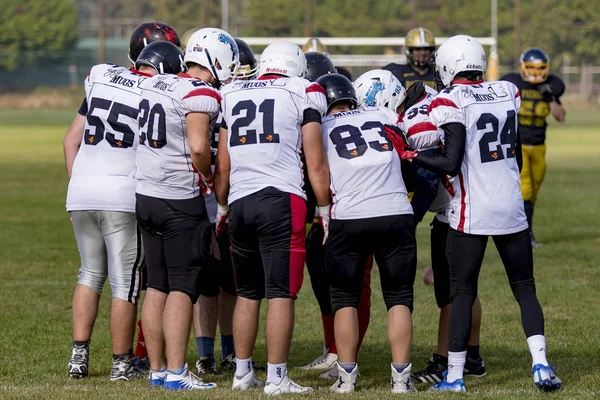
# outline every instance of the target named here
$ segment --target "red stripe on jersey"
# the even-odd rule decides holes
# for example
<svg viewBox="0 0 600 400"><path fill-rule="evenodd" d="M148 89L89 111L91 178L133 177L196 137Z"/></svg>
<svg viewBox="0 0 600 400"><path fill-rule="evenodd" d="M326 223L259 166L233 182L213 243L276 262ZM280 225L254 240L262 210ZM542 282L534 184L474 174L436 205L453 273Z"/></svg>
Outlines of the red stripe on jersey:
<svg viewBox="0 0 600 400"><path fill-rule="evenodd" d="M466 200L465 202L466 195L464 181L462 172L459 172L458 177L459 175L459 180L461 191L461 203L460 220L457 229L457 231L462 232L464 232L465 217L466 207Z"/></svg>
<svg viewBox="0 0 600 400"><path fill-rule="evenodd" d="M428 109L428 113L429 113L435 108L440 106L444 106L453 107L458 109L459 107L451 100L444 98L435 98L430 104Z"/></svg>
<svg viewBox="0 0 600 400"><path fill-rule="evenodd" d="M427 131L437 131L437 127L433 124L430 122L422 122L414 125L409 128L407 134L409 137L413 135Z"/></svg>
<svg viewBox="0 0 600 400"><path fill-rule="evenodd" d="M302 198L296 195L290 193L290 207L291 227L289 265L289 292L290 298L296 299L298 293L302 286L303 280L303 272L306 259L305 241L306 235L306 203Z"/></svg>
<svg viewBox="0 0 600 400"><path fill-rule="evenodd" d="M322 86L321 85L317 83L313 83L306 89L306 93L317 92L321 93L324 95L326 95L326 93Z"/></svg>
<svg viewBox="0 0 600 400"><path fill-rule="evenodd" d="M515 93L515 98L519 98L520 96L520 91L517 91L516 95Z"/></svg>
<svg viewBox="0 0 600 400"><path fill-rule="evenodd" d="M403 120L405 113L403 113L403 114L399 116L397 121L396 124L403 122Z"/></svg>
<svg viewBox="0 0 600 400"><path fill-rule="evenodd" d="M191 97L200 96L206 96L214 98L220 105L221 101L221 98L219 94L213 89L207 88L199 88L193 90L183 97L182 100L184 100Z"/></svg>
<svg viewBox="0 0 600 400"><path fill-rule="evenodd" d="M148 73L144 72L138 70L133 67L131 67L130 66L129 71L141 76L151 77L154 76Z"/></svg>
<svg viewBox="0 0 600 400"><path fill-rule="evenodd" d="M195 78L190 75L186 73L181 72L176 75L179 77L184 78L188 78L197 79Z"/></svg>
<svg viewBox="0 0 600 400"><path fill-rule="evenodd" d="M454 84L468 84L466 85L480 84L484 82L483 78L479 80L474 81L468 80L455 80L451 83Z"/></svg>
<svg viewBox="0 0 600 400"><path fill-rule="evenodd" d="M266 74L257 78L257 80L266 80L277 79L286 77L286 76L274 74Z"/></svg>

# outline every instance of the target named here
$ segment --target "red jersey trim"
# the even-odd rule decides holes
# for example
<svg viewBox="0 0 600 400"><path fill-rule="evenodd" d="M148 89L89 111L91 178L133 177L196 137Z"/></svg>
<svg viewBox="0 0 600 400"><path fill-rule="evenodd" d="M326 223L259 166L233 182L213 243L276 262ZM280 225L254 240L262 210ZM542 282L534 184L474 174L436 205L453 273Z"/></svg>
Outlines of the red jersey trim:
<svg viewBox="0 0 600 400"><path fill-rule="evenodd" d="M520 91L517 91L516 95L515 93L515 98L519 98L520 96Z"/></svg>
<svg viewBox="0 0 600 400"><path fill-rule="evenodd" d="M148 77L152 77L154 76L148 73L144 72L138 70L133 67L130 67L129 70L130 71L138 75Z"/></svg>
<svg viewBox="0 0 600 400"><path fill-rule="evenodd" d="M278 79L284 77L286 77L285 76L273 74L265 74L267 75L263 75L257 78L257 80L265 80Z"/></svg>
<svg viewBox="0 0 600 400"><path fill-rule="evenodd" d="M435 98L430 104L428 110L428 114L435 108L440 106L444 106L453 107L458 109L459 107L451 100L444 98Z"/></svg>
<svg viewBox="0 0 600 400"><path fill-rule="evenodd" d="M461 203L460 218L459 223L457 227L457 231L462 232L464 232L465 219L466 207L466 195L463 175L460 171L458 175L459 177L459 182L461 190Z"/></svg>
<svg viewBox="0 0 600 400"><path fill-rule="evenodd" d="M409 128L407 134L409 137L413 135L427 131L437 131L437 127L433 124L430 122L422 122L417 124L416 124Z"/></svg>
<svg viewBox="0 0 600 400"><path fill-rule="evenodd" d="M484 82L484 81L485 80L481 79L476 81L462 80L456 80L451 83L454 84L470 84L468 85L476 84L480 84Z"/></svg>
<svg viewBox="0 0 600 400"><path fill-rule="evenodd" d="M213 89L207 88L199 88L193 90L183 97L182 100L184 100L191 97L200 96L206 96L214 98L220 105L221 101L221 98L219 94Z"/></svg>
<svg viewBox="0 0 600 400"><path fill-rule="evenodd" d="M197 79L186 73L181 72L177 74L178 77L185 78Z"/></svg>
<svg viewBox="0 0 600 400"><path fill-rule="evenodd" d="M326 96L326 92L325 91L321 85L317 83L313 83L306 89L306 93L316 92L321 93Z"/></svg>

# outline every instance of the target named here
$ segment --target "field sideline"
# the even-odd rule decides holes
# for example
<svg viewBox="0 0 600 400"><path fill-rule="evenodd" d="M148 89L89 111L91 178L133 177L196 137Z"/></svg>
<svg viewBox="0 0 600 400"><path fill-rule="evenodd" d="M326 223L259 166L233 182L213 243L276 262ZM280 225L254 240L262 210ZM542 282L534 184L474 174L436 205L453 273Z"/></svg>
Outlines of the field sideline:
<svg viewBox="0 0 600 400"><path fill-rule="evenodd" d="M0 115L0 142L2 146L0 161L0 302L5 305L0 308L0 399L30 398L93 399L133 399L182 398L240 399L262 396L262 392L238 393L231 392L231 376L225 375L215 380L220 388L206 393L166 393L159 389L150 389L144 381L111 383L108 378L110 367L110 340L108 334L108 312L110 288L106 285L91 347L90 377L81 381L70 380L65 372L71 344L71 301L79 263L76 244L64 204L67 182L62 155L62 138L75 111L47 110L37 112L1 110ZM600 321L599 317L600 303L600 118L597 112L567 114L568 123L564 126L552 125L549 130L547 175L536 209L536 236L545 246L534 251L538 294L545 313L549 361L558 365L557 375L564 381L564 391L550 395L552 399L600 399ZM518 305L514 300L496 250L490 242L480 280L480 294L484 309L481 344L488 375L482 379L467 378L468 397L480 399L535 399L544 397L534 388L530 374L530 357L521 327ZM390 398L390 353L386 338L385 307L380 293L378 273L374 270L371 323L359 360L361 375L356 392L347 398ZM435 347L438 312L431 287L425 286L421 279L423 269L430 264L428 223L422 223L418 229L419 263L415 292L413 359L415 369L422 369ZM291 367L306 364L321 352L322 344L320 313L305 273L305 282L297 306L297 320L289 363ZM318 373L299 372L292 368L289 375L301 384L316 388L315 396L328 399L341 398L328 392L330 382L318 379ZM426 399L463 398L460 394L415 393L405 397ZM265 363L264 331L259 334L255 359L260 365ZM195 346L191 340L187 358L191 367L196 361Z"/></svg>

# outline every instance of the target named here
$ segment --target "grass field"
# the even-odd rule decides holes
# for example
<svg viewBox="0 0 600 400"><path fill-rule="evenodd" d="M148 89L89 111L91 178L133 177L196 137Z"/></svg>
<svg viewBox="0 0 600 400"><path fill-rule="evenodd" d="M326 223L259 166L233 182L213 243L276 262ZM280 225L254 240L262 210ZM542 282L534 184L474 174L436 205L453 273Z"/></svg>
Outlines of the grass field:
<svg viewBox="0 0 600 400"><path fill-rule="evenodd" d="M91 377L78 381L67 379L66 366L71 347L70 302L78 271L78 252L64 203L67 181L62 158L62 138L74 112L51 110L36 112L0 111L0 228L0 381L0 399L37 398L81 399L232 398L238 399L262 396L261 392L232 393L230 375L215 379L220 388L206 393L166 393L159 389L150 389L145 382L110 383L108 377L110 366L110 340L108 334L109 287L105 291L91 346ZM571 113L567 125L550 127L548 146L548 172L536 210L535 222L537 237L545 246L535 251L537 291L545 312L549 360L559 366L557 373L564 383L564 391L550 395L553 399L600 399L600 320L600 128L598 115ZM511 294L501 263L493 246L489 246L480 282L480 293L484 309L481 346L488 373L484 379L467 379L468 397L482 399L541 398L530 378L530 358L520 323L519 309ZM372 321L361 352L359 389L351 398L391 398L389 371L390 354L386 340L385 308L379 290L378 275L374 271ZM419 272L415 287L413 363L416 369L423 368L435 345L438 313L431 288L423 284L419 276L429 263L427 223L419 227ZM289 364L296 367L310 361L321 351L322 339L319 310L309 285L306 281L297 306L297 321ZM318 374L292 371L291 376L300 383L313 386L318 397L337 398L327 391L329 383L318 379ZM463 398L458 394L422 393L409 394L406 398ZM255 359L262 365L265 361L264 331L259 337ZM195 346L190 342L187 361L195 363Z"/></svg>

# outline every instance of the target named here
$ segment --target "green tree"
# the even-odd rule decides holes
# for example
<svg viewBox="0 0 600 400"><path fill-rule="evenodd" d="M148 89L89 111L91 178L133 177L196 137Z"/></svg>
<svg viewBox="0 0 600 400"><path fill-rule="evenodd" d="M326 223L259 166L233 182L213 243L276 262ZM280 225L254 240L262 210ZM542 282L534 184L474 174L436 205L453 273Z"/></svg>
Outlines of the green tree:
<svg viewBox="0 0 600 400"><path fill-rule="evenodd" d="M3 26L0 32L0 69L14 69L19 65L27 62L25 55L35 53L57 54L72 49L77 39L78 27L75 7L72 2L61 0L22 0L18 1L0 1L0 13L3 17Z"/></svg>

